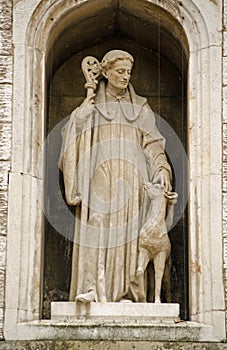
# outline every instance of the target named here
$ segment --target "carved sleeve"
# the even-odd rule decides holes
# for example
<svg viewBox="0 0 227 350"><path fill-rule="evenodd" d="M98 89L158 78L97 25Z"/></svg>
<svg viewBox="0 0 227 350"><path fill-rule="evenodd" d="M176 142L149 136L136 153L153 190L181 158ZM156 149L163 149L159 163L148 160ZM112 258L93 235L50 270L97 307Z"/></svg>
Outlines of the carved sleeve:
<svg viewBox="0 0 227 350"><path fill-rule="evenodd" d="M89 116L92 116L92 113L86 115L85 113L81 113L81 110L78 108L72 112L70 119L67 123L62 130L62 143L61 150L58 163L59 167L63 174L65 189L65 193L66 199L68 204L72 205L76 205L80 202L81 194L81 179L83 176L83 169L77 168L80 160L80 153L83 155L86 151L83 146L84 143L86 145L85 138L90 138L91 127L90 129L89 127L87 132L82 132L85 127L85 130L89 121Z"/></svg>
<svg viewBox="0 0 227 350"><path fill-rule="evenodd" d="M146 103L143 108L141 114L139 122L140 122L141 135L142 139L141 140L144 151L147 159L150 175L150 180L151 182L156 173L162 170L162 169L166 169L169 173L171 179L171 168L167 160L165 153L165 138L161 134L158 129L156 125L154 112L149 107L148 103Z"/></svg>

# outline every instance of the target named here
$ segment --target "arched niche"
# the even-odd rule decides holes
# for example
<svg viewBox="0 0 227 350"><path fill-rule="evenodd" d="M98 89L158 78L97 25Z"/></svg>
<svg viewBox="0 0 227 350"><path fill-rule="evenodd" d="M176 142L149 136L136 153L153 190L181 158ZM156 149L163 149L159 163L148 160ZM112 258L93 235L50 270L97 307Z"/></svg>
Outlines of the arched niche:
<svg viewBox="0 0 227 350"><path fill-rule="evenodd" d="M221 54L221 32L220 3L206 0L191 0L184 3L173 0L104 1L100 0L88 1L59 0L48 2L44 0L27 0L14 3L14 77L13 126L12 149L12 165L9 177L9 206L6 289L5 339L81 338L82 334L78 325L60 325L42 321L43 299L43 259L45 243L44 232L45 227L42 202L45 196L44 175L43 167L37 173L37 165L46 135L53 125L47 125L50 101L48 97L52 82L67 63L74 59L79 64L80 59L93 47L93 54L101 58L104 45L110 39L121 40L123 45L134 43L133 51L138 52L137 61L142 62L142 57L150 57L148 61L156 60L160 66L165 62L182 76L181 84L182 92L186 88L185 81L188 76L187 97L187 137L189 164L189 187L190 199L188 203L189 211L188 259L189 273L189 321L182 332L181 325L174 325L174 332L168 335L168 340L184 340L192 335L194 340L221 340L225 337L222 268L221 194ZM166 332L156 327L149 330L144 339L166 340ZM159 95L151 101L154 106L168 118L171 113L160 111ZM138 85L138 92L151 98L149 88L146 92L141 88L135 74ZM67 104L67 114L75 107L74 101ZM98 339L102 339L101 328L95 326ZM83 91L81 86L79 98L76 103L81 102ZM58 115L65 117L65 108ZM135 334L137 330L131 329L131 335ZM111 333L107 326L107 338ZM146 55L140 55L145 49ZM211 97L215 90L215 99Z"/></svg>
<svg viewBox="0 0 227 350"><path fill-rule="evenodd" d="M96 3L97 9L95 17L91 15L92 5L86 4L76 11L73 17L72 12L69 17L75 20L71 23L65 19L68 26L52 43L47 61L48 73L49 71L47 130L48 140L46 182L45 192L47 195L45 199L48 204L46 210L44 272L44 307L43 314L44 318L48 318L50 311L50 301L68 300L69 287L71 274L72 236L74 228L73 208L67 208L61 196L61 188L64 192L61 176L59 185L57 166L61 140L60 129L65 122L67 116L83 101L86 92L84 86L85 82L81 68L81 62L84 57L90 55L97 57L100 61L106 52L116 48L128 51L134 56L135 62L132 74L132 84L139 95L147 97L149 104L156 114L161 117L169 126L168 130L164 124L159 126L166 138L167 148L172 150L172 154L167 154L172 162L173 172L179 195L178 204L175 209L178 222L169 234L172 245L171 268L172 290L172 301L181 304L181 319L188 319L188 279L187 214L186 204L187 190L187 160L178 148L172 134L174 131L183 147L187 153L187 61L188 51L186 38L183 33L176 38L167 26L168 19L164 20L167 15L164 10L160 12L156 6L149 6L145 12L141 1L133 3L129 7L128 2L112 3L109 7L99 9L100 2ZM173 30L180 29L176 21L172 20ZM150 294L148 289L148 300L152 301Z"/></svg>

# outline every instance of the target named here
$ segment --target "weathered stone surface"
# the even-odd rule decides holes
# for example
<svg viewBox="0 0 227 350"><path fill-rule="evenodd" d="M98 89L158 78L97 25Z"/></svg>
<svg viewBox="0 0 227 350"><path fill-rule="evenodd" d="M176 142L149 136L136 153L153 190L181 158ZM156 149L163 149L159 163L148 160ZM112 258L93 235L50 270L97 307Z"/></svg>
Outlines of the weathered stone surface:
<svg viewBox="0 0 227 350"><path fill-rule="evenodd" d="M70 320L84 318L82 319L90 318L88 319L111 320L155 320L159 320L163 321L165 320L175 322L179 319L179 304L173 303L165 304L167 303L162 303L158 304L154 303L98 303L90 303L89 308L85 304L81 303L69 302L51 302L51 320L62 320L66 319Z"/></svg>
<svg viewBox="0 0 227 350"><path fill-rule="evenodd" d="M7 123L3 123L5 124L0 124L0 160L8 160L10 159L11 151L11 124Z"/></svg>
<svg viewBox="0 0 227 350"><path fill-rule="evenodd" d="M226 164L227 156L227 124L224 124L223 127L223 160L225 161L223 164L223 189L224 193L223 198L223 244L224 252L223 250L224 260L224 273L225 295L225 299L227 303L227 192L227 162ZM224 1L223 14L223 18L224 30L223 37L224 41L223 43L224 49L223 56L223 123L227 123L227 66L227 57L225 57L227 54L227 1Z"/></svg>
<svg viewBox="0 0 227 350"><path fill-rule="evenodd" d="M4 295L5 287L5 266L6 246L6 237L0 236L0 340L3 339L3 332L4 312L4 307L5 301L4 302L5 293ZM1 231L1 216L0 218L0 233ZM0 200L0 204L1 206L1 202ZM5 214L5 218L6 220L6 216Z"/></svg>
<svg viewBox="0 0 227 350"><path fill-rule="evenodd" d="M12 34L12 0L0 0L0 79L0 118L1 122L7 122L11 121L12 88L12 40L11 42ZM9 162L0 161L0 339L3 339L3 314L5 282L5 262L6 242L6 238L1 235L6 235L7 231L7 211L8 199L7 195L8 179L8 171L10 166ZM11 125L2 123L0 126L0 160L9 160L11 152Z"/></svg>
<svg viewBox="0 0 227 350"><path fill-rule="evenodd" d="M18 341L16 342L4 341L0 343L0 350L108 350L151 350L222 350L227 349L227 344L217 343L207 343L175 342L158 342L134 341L136 342L128 341L62 341Z"/></svg>
<svg viewBox="0 0 227 350"><path fill-rule="evenodd" d="M224 219L227 219L227 193L224 192L223 195L223 208L225 215L224 214ZM227 233L227 230L226 231Z"/></svg>
<svg viewBox="0 0 227 350"><path fill-rule="evenodd" d="M5 274L5 265L6 247L6 237L0 236L0 308L3 308L4 306L4 292ZM0 315L0 322L1 320L1 313Z"/></svg>
<svg viewBox="0 0 227 350"><path fill-rule="evenodd" d="M223 56L227 56L227 31L224 31L223 36L224 40L223 47L224 51L223 52Z"/></svg>
<svg viewBox="0 0 227 350"><path fill-rule="evenodd" d="M227 123L224 123L223 126L223 161L226 162L227 162Z"/></svg>
<svg viewBox="0 0 227 350"><path fill-rule="evenodd" d="M224 86L223 89L223 122L226 123L227 123L227 86ZM227 68L226 66L226 70L227 72Z"/></svg>
<svg viewBox="0 0 227 350"><path fill-rule="evenodd" d="M0 340L3 340L4 339L3 330L4 315L4 308L0 308ZM1 341L0 343L1 345Z"/></svg>
<svg viewBox="0 0 227 350"><path fill-rule="evenodd" d="M11 83L12 81L12 56L0 56L0 83Z"/></svg>
<svg viewBox="0 0 227 350"><path fill-rule="evenodd" d="M11 29L12 23L12 18L11 14L12 8L12 1L10 0L1 0L0 3L0 30L7 30Z"/></svg>
<svg viewBox="0 0 227 350"><path fill-rule="evenodd" d="M5 191L7 191L8 187L8 172L10 168L10 162L8 161L0 161L0 192Z"/></svg>
<svg viewBox="0 0 227 350"><path fill-rule="evenodd" d="M227 214L227 193L223 193L223 209L226 214Z"/></svg>
<svg viewBox="0 0 227 350"><path fill-rule="evenodd" d="M0 49L1 55L11 55L12 53L12 49L11 38L12 34L11 30L12 24L12 4L11 0L1 0L0 3ZM1 67L1 63L0 61L0 65Z"/></svg>
<svg viewBox="0 0 227 350"><path fill-rule="evenodd" d="M227 192L227 163L223 163L223 192Z"/></svg>
<svg viewBox="0 0 227 350"><path fill-rule="evenodd" d="M224 266L225 272L224 270L225 280L225 288L227 292L227 193L224 193L223 196L223 237L224 249L223 253L224 257Z"/></svg>
<svg viewBox="0 0 227 350"><path fill-rule="evenodd" d="M11 35L11 30L7 29L9 30L0 30L0 49L1 55L11 55L12 53Z"/></svg>
<svg viewBox="0 0 227 350"><path fill-rule="evenodd" d="M227 57L223 57L223 85L226 86L227 84Z"/></svg>
<svg viewBox="0 0 227 350"><path fill-rule="evenodd" d="M223 20L224 28L227 28L227 4L225 0L224 0L224 4L223 11L224 9L223 14Z"/></svg>
<svg viewBox="0 0 227 350"><path fill-rule="evenodd" d="M8 201L8 197L6 192L0 192L0 234L2 235L6 235L7 233L7 211Z"/></svg>
<svg viewBox="0 0 227 350"><path fill-rule="evenodd" d="M12 85L7 83L8 84L0 84L0 110L1 122L4 122L11 121L12 100ZM8 76L12 73L7 73L9 75ZM1 71L1 67L0 69Z"/></svg>

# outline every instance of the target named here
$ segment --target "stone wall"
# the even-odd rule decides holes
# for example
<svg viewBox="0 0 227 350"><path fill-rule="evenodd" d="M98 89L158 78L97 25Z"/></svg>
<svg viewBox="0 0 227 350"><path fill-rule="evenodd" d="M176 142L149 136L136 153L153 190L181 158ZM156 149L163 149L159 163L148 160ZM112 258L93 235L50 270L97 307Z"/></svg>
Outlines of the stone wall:
<svg viewBox="0 0 227 350"><path fill-rule="evenodd" d="M224 5L223 8L224 12L223 27L223 111L222 115L223 121L223 229L224 251L224 272L225 286L226 306L227 304L227 0L223 0Z"/></svg>
<svg viewBox="0 0 227 350"><path fill-rule="evenodd" d="M12 64L13 60L12 45L12 0L0 0L0 338L4 337L2 332L3 324L4 297L5 267L6 242L7 228L7 223L8 179L8 174L10 167L11 141L11 116L12 94Z"/></svg>
<svg viewBox="0 0 227 350"><path fill-rule="evenodd" d="M12 41L12 4L13 0L0 0L0 339L4 338L2 330L3 326L4 294L5 268L6 239L7 231L7 204L8 196L7 192L8 186L8 173L10 169L11 140L12 88L12 68L13 64ZM226 294L227 298L227 0L223 0L224 16L224 24L223 39L224 43L223 56L223 139L224 143L223 162L223 228L224 250L224 271Z"/></svg>

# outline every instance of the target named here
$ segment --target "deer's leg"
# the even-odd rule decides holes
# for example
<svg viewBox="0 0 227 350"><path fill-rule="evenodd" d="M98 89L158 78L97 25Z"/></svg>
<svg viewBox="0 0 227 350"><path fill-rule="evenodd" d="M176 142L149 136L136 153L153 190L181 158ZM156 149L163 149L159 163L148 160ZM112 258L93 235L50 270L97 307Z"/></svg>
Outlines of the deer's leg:
<svg viewBox="0 0 227 350"><path fill-rule="evenodd" d="M140 275L144 273L148 264L148 263L150 259L149 260L149 255L147 251L148 250L146 250L142 248L142 250L140 247L138 258L138 262L137 275Z"/></svg>
<svg viewBox="0 0 227 350"><path fill-rule="evenodd" d="M154 301L154 297L155 283L154 279L155 277L153 261L151 262L153 263L148 264L147 271L147 284L148 282L147 291L147 302L151 302L152 304Z"/></svg>
<svg viewBox="0 0 227 350"><path fill-rule="evenodd" d="M166 257L166 252L160 252L154 257L153 261L154 265L155 277L155 303L160 303L160 297L162 281L165 267Z"/></svg>
<svg viewBox="0 0 227 350"><path fill-rule="evenodd" d="M148 253L145 249L141 249L139 252L138 261L138 265L136 278L139 289L138 292L138 301L141 302L146 302L146 295L145 288L144 273L145 271L149 261L149 257Z"/></svg>
<svg viewBox="0 0 227 350"><path fill-rule="evenodd" d="M168 258L165 265L163 280L163 288L165 292L165 296L167 304L172 302L171 291L171 287L170 270L170 258Z"/></svg>

